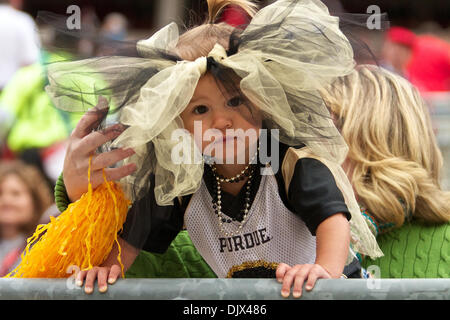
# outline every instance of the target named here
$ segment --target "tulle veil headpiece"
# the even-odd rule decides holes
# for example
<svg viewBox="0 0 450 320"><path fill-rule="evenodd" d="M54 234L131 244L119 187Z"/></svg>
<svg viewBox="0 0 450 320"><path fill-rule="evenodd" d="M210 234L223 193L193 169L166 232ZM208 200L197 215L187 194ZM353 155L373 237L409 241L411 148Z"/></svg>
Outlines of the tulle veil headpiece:
<svg viewBox="0 0 450 320"><path fill-rule="evenodd" d="M203 175L204 162L174 163L171 150L181 141L172 139L173 130L184 129L180 115L191 99L200 77L209 71L216 75L231 71L240 78L239 89L252 104L260 109L268 129L278 129L280 142L292 146L304 144L316 155L326 160L333 172L351 213L352 242L356 251L374 257L381 255L375 239L366 225L352 191L352 187L340 165L345 159L348 149L343 139L335 127L328 111L319 93L319 89L333 82L337 77L349 74L354 68L355 64L352 46L339 27L339 18L330 15L326 6L318 0L279 0L258 11L246 28L231 34L228 51L218 43L207 56L191 61L185 61L179 57L176 50L179 37L178 26L174 23L165 26L148 39L137 42L134 55L119 55L56 63L48 66L49 84L46 89L56 107L67 111L86 112L96 105L99 96L105 97L110 103L110 114L127 128L121 135L105 148L132 147L137 153L124 162L137 164L138 170L132 175L122 179L121 183L132 201L137 201L149 191L149 176L154 175L154 193L158 205L170 205L178 197L197 192ZM186 130L182 139L187 142L194 157L200 153Z"/></svg>

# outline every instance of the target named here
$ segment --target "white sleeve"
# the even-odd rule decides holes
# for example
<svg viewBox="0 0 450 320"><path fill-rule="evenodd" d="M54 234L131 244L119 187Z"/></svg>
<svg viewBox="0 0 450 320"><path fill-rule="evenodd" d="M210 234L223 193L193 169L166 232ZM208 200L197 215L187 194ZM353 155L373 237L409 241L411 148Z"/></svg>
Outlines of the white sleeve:
<svg viewBox="0 0 450 320"><path fill-rule="evenodd" d="M21 45L20 56L17 61L20 61L20 65L23 66L31 64L38 62L40 54L40 42L37 27L32 18L28 16L24 16L24 18L21 24L20 33L20 38Z"/></svg>

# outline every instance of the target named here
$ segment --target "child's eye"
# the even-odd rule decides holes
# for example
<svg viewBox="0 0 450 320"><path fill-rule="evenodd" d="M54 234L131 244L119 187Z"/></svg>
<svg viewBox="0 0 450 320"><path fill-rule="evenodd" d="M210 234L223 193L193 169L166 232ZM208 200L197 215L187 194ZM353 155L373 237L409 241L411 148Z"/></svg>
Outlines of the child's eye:
<svg viewBox="0 0 450 320"><path fill-rule="evenodd" d="M237 97L234 97L228 100L227 105L231 107L236 107L242 104L243 102L242 98L239 96L235 96Z"/></svg>
<svg viewBox="0 0 450 320"><path fill-rule="evenodd" d="M208 107L207 107L203 105L199 105L201 106L196 106L193 111L196 114L202 114L208 111Z"/></svg>

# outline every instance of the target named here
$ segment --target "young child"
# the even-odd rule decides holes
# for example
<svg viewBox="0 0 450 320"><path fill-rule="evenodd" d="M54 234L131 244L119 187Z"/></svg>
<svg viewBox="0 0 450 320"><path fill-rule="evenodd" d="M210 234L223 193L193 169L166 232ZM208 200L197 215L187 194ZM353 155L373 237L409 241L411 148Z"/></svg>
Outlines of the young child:
<svg viewBox="0 0 450 320"><path fill-rule="evenodd" d="M121 180L133 202L120 238L122 263L128 269L141 249L153 252L164 252L181 229L185 226L199 252L219 277L275 276L282 284L282 295L288 297L292 286L294 298L301 296L303 283L309 291L318 278L340 278L346 265L348 275L354 258L350 246L350 241L358 252L374 256L381 255L376 242L359 212L351 187L340 165L346 154L346 145L336 129L317 90L338 76L350 73L354 65L351 46L338 27L338 19L330 16L322 2L313 0L295 1L280 0L258 12L243 32L214 22L228 1L209 1L209 20L179 37L176 25L170 24L150 38L137 44L137 51L142 58L109 57L66 65L56 64L48 68L51 75L48 91L57 106L67 109L69 102L77 112L85 108L85 101L69 92L60 79L68 69L74 79L89 67L94 75L104 73L112 84L93 93L110 92L112 108L119 111L119 122L127 128L122 132L117 125L102 131L91 132L106 113L108 103L102 98L98 108L84 116L72 135L64 167L64 181L69 199L75 201L87 190L88 157L93 156L91 177L94 186L101 184L101 170L125 158L124 166L105 169L108 179ZM117 260L118 247L114 247L106 261L100 267L80 272L77 278L80 284L86 279L85 292L92 292L94 279L98 278L100 291L106 290L106 282L113 283L121 272ZM232 2L253 15L253 5L247 1L237 0ZM109 152L95 154L96 148L113 139ZM127 93L114 91L126 84Z"/></svg>

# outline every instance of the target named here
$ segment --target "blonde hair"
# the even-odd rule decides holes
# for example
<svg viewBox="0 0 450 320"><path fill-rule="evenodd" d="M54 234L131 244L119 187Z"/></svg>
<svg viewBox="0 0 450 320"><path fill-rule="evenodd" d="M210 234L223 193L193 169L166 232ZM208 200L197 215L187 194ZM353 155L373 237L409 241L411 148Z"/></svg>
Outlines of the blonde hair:
<svg viewBox="0 0 450 320"><path fill-rule="evenodd" d="M350 178L358 196L358 199L380 223L394 223L396 227L401 227L409 213L416 219L432 223L446 222L450 220L450 192L442 191L440 185L440 171L443 164L442 156L436 141L427 107L416 88L403 78L384 69L374 66L361 66L350 75L340 78L332 85L322 92L322 96L335 118L336 125L349 146L348 158L353 171Z"/></svg>
<svg viewBox="0 0 450 320"><path fill-rule="evenodd" d="M257 5L247 0L207 0L208 8L208 16L204 23L189 30L180 36L177 46L177 52L182 59L192 61L199 57L207 55L213 48L216 43L218 43L228 50L229 39L235 28L223 22L217 23L216 22L222 12L228 5L232 5L242 9L250 16L253 17L256 12Z"/></svg>

